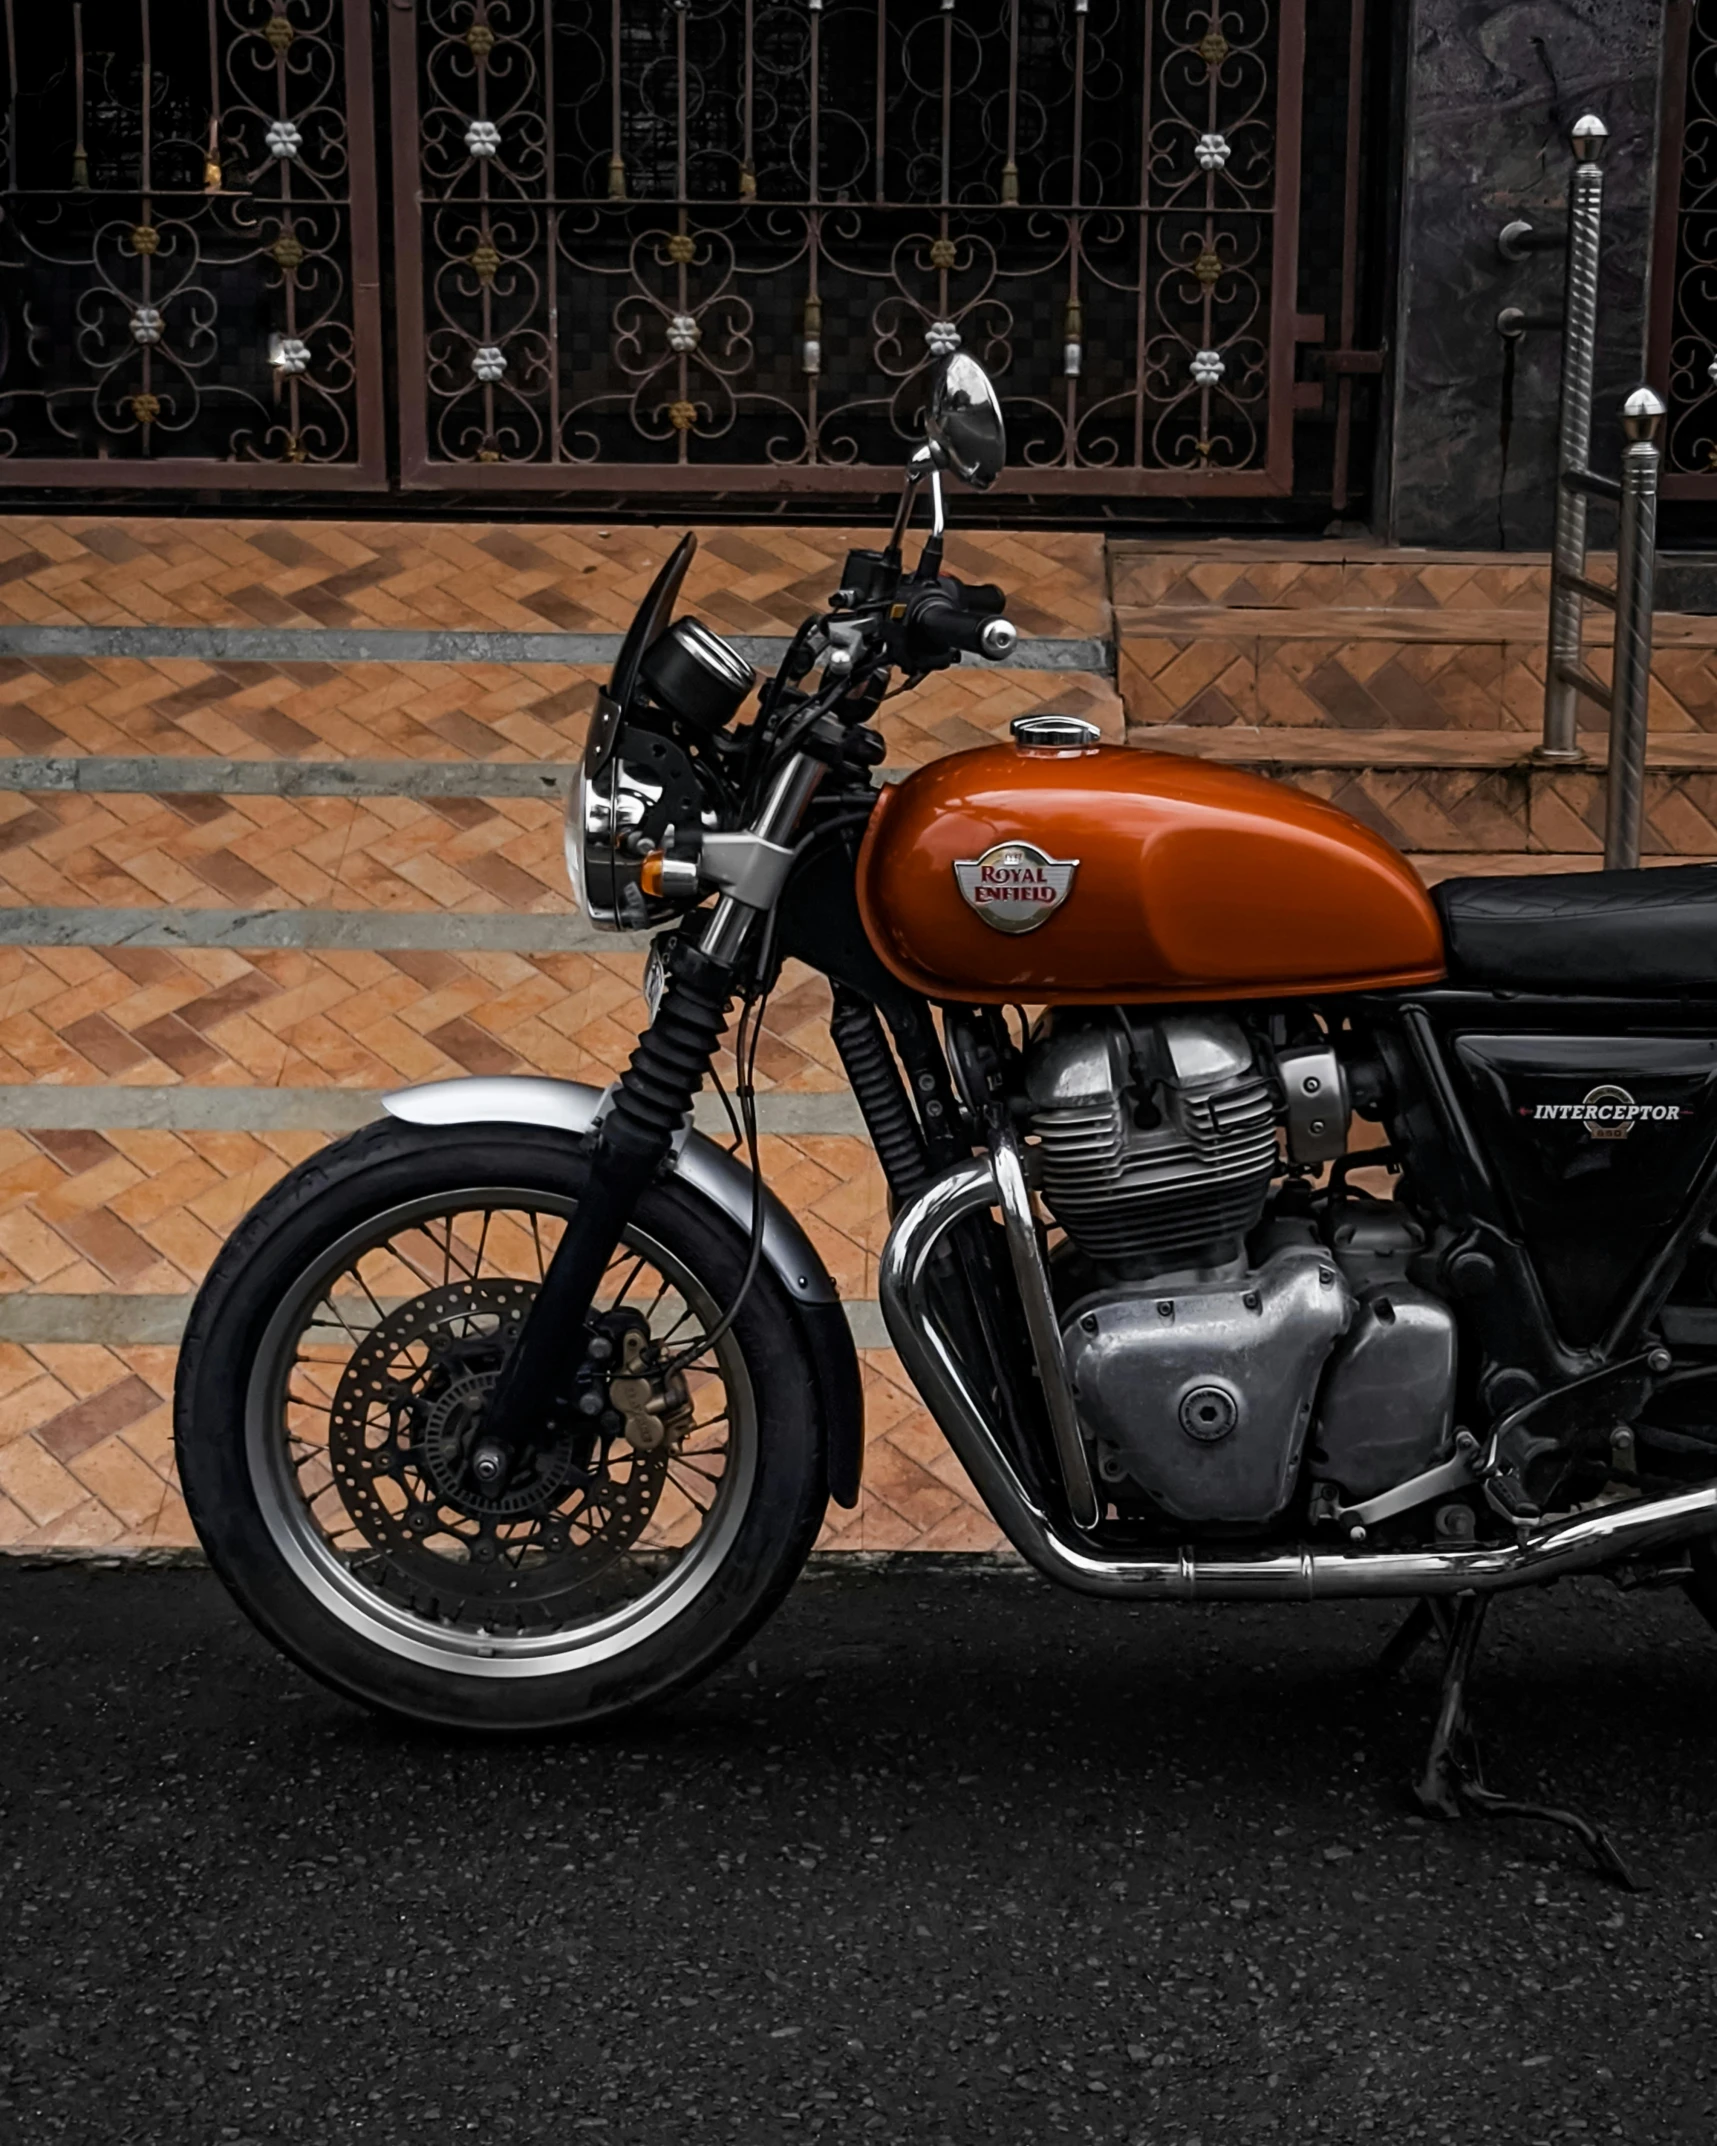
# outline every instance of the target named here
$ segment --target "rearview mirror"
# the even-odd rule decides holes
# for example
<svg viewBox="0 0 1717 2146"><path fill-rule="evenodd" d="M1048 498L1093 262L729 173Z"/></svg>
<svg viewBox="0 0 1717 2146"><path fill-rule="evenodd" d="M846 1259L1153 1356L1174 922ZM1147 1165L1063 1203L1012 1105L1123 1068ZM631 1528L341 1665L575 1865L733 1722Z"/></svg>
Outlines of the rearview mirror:
<svg viewBox="0 0 1717 2146"><path fill-rule="evenodd" d="M931 390L926 417L926 434L935 466L955 476L974 489L987 490L1002 472L1006 461L1005 421L993 385L984 368L968 354L957 352L948 358Z"/></svg>

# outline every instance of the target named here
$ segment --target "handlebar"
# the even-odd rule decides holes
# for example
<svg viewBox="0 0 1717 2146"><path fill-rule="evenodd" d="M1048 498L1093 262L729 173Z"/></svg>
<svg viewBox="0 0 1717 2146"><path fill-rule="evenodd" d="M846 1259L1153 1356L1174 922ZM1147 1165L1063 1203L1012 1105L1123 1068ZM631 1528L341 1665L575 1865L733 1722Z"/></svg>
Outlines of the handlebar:
<svg viewBox="0 0 1717 2146"><path fill-rule="evenodd" d="M999 661L1010 655L1019 640L1017 629L1000 614L1004 600L1001 590L986 586L951 593L944 587L933 588L911 602L907 613L905 638L912 660L923 659L932 667L959 653L968 653Z"/></svg>

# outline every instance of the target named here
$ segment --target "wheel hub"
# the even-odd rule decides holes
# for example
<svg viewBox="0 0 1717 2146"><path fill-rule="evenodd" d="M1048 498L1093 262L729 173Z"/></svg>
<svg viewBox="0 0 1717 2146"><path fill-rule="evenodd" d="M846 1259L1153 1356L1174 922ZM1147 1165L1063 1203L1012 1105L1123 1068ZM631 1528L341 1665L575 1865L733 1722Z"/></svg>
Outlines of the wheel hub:
<svg viewBox="0 0 1717 2146"><path fill-rule="evenodd" d="M534 1449L499 1484L489 1485L473 1462L488 1401L498 1383L505 1349L497 1345L483 1349L480 1358L463 1360L452 1351L429 1384L420 1402L416 1450L426 1478L438 1497L474 1516L509 1518L548 1509L566 1488L577 1461L573 1434L565 1434L551 1445Z"/></svg>

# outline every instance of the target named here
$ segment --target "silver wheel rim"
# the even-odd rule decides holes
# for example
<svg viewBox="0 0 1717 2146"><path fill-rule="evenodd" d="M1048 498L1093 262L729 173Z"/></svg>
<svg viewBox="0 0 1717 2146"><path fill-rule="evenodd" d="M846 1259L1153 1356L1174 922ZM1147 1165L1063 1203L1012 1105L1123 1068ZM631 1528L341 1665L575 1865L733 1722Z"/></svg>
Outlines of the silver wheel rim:
<svg viewBox="0 0 1717 2146"><path fill-rule="evenodd" d="M470 1187L404 1201L352 1229L312 1262L282 1296L253 1361L245 1408L246 1461L264 1526L294 1576L320 1606L359 1637L396 1658L442 1672L485 1679L515 1679L561 1674L606 1663L646 1642L684 1613L717 1575L745 1519L757 1475L758 1435L755 1399L737 1338L731 1330L704 1361L725 1389L728 1440L720 1484L689 1545L642 1548L635 1569L644 1573L647 1559L665 1568L634 1597L573 1625L521 1633L426 1618L379 1594L340 1551L305 1496L289 1413L305 1406L289 1392L293 1373L304 1365L300 1343L337 1282L366 1252L399 1239L421 1221L489 1213L566 1220L576 1211L576 1200L520 1187ZM683 1315L674 1342L710 1330L723 1309L692 1270L658 1240L635 1228L627 1230L624 1259L654 1271L677 1296L663 1301L697 1323L688 1329Z"/></svg>

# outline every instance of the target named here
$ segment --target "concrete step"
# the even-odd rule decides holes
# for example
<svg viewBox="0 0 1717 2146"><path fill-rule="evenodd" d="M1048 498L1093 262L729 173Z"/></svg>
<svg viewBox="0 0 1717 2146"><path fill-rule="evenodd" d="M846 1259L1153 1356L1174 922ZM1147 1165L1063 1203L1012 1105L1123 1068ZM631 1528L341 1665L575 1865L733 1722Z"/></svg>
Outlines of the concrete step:
<svg viewBox="0 0 1717 2146"><path fill-rule="evenodd" d="M1534 775L1601 772L1608 766L1608 733L1583 731L1578 739L1586 760L1576 766L1543 766L1535 760L1536 734L1522 731L1382 729L1361 731L1267 725L1210 726L1186 723L1132 726L1128 732L1128 743L1272 772L1320 769L1510 770ZM1717 773L1717 731L1657 733L1648 739L1647 760L1649 769L1682 773Z"/></svg>
<svg viewBox="0 0 1717 2146"><path fill-rule="evenodd" d="M1114 538L1108 545L1110 595L1117 608L1216 605L1229 608L1340 607L1349 608L1403 607L1433 612L1472 607L1543 612L1549 592L1548 554L1458 553L1394 547L1353 540L1206 539L1190 545Z"/></svg>
<svg viewBox="0 0 1717 2146"><path fill-rule="evenodd" d="M1409 854L1499 858L1600 857L1603 849L1606 741L1600 734L1583 737L1589 758L1578 766L1536 766L1529 734L1380 730L1366 733L1237 725L1160 724L1131 728L1130 743L1248 768L1288 782L1348 811ZM1655 737L1648 756L1642 852L1664 859L1717 857L1717 735L1694 733Z"/></svg>
<svg viewBox="0 0 1717 2146"><path fill-rule="evenodd" d="M1445 880L1464 877L1507 878L1596 871L1602 868L1602 854L1518 852L1462 854L1457 853L1415 854L1410 860L1421 879L1430 887ZM1717 863L1717 857L1689 857L1662 855L1641 858L1647 868L1659 868L1689 863Z"/></svg>
<svg viewBox="0 0 1717 2146"><path fill-rule="evenodd" d="M1268 725L1297 729L1537 732L1542 717L1549 587L1548 561L1542 557L1414 552L1359 545L1219 542L1176 550L1118 541L1108 548L1119 683L1129 722ZM1717 615L1662 610L1655 617L1652 722L1666 731L1717 730ZM1614 620L1600 608L1588 607L1586 634L1593 674L1607 680ZM1600 584L1613 580L1613 557L1593 553L1588 572Z"/></svg>

